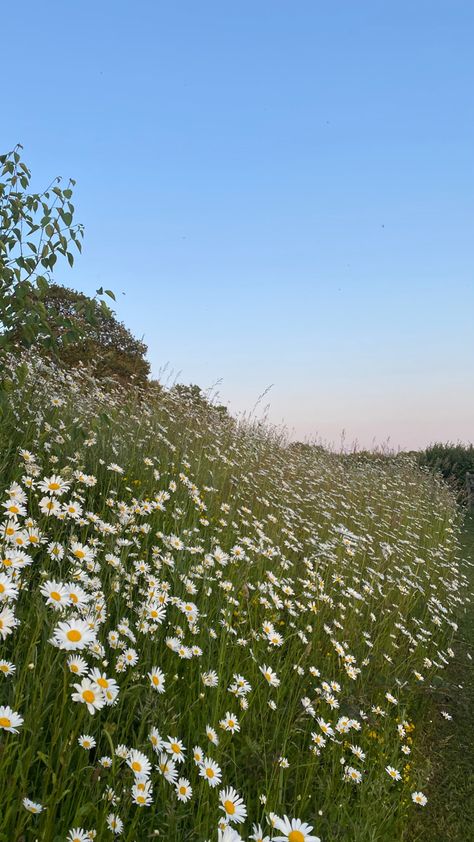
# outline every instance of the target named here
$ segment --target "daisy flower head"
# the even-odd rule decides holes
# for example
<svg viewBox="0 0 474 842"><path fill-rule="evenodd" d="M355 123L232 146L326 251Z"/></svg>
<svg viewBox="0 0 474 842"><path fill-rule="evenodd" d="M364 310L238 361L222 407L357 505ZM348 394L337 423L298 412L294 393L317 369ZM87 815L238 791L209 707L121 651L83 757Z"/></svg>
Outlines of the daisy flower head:
<svg viewBox="0 0 474 842"><path fill-rule="evenodd" d="M240 726L237 718L234 713L226 712L225 716L219 723L220 727L224 730L229 731L233 733L240 731Z"/></svg>
<svg viewBox="0 0 474 842"><path fill-rule="evenodd" d="M86 674L88 670L88 665L86 661L80 656L70 656L67 661L68 667L71 673L81 676Z"/></svg>
<svg viewBox="0 0 474 842"><path fill-rule="evenodd" d="M33 801L26 797L22 801L24 808L28 811L34 814L38 814L42 812L43 806L39 803Z"/></svg>
<svg viewBox="0 0 474 842"><path fill-rule="evenodd" d="M264 665L259 668L260 670L270 686L277 687L279 686L280 682L275 672L268 666Z"/></svg>
<svg viewBox="0 0 474 842"><path fill-rule="evenodd" d="M207 780L208 784L213 788L219 785L221 781L221 770L218 764L210 758L205 757L199 769L199 775Z"/></svg>
<svg viewBox="0 0 474 842"><path fill-rule="evenodd" d="M184 778L179 778L176 784L176 794L179 801L186 802L192 797L193 790L188 779Z"/></svg>
<svg viewBox="0 0 474 842"><path fill-rule="evenodd" d="M228 826L218 827L218 842L243 842L242 837L232 827Z"/></svg>
<svg viewBox="0 0 474 842"><path fill-rule="evenodd" d="M272 842L269 836L265 834L260 824L253 824L252 829L252 833L249 838L251 840L254 842Z"/></svg>
<svg viewBox="0 0 474 842"><path fill-rule="evenodd" d="M144 775L149 778L151 771L151 764L145 754L135 749L131 749L128 754L127 763L134 773L136 775Z"/></svg>
<svg viewBox="0 0 474 842"><path fill-rule="evenodd" d="M67 838L67 842L90 842L91 838L88 831L86 831L82 828L77 827L69 831Z"/></svg>
<svg viewBox="0 0 474 842"><path fill-rule="evenodd" d="M416 791L410 794L413 802L421 806L425 806L428 800L426 796L420 791Z"/></svg>
<svg viewBox="0 0 474 842"><path fill-rule="evenodd" d="M393 767L389 765L385 768L385 770L392 779L392 780L397 781L401 780L401 775L399 771Z"/></svg>
<svg viewBox="0 0 474 842"><path fill-rule="evenodd" d="M63 622L59 622L57 627L54 629L52 642L60 649L69 650L80 650L88 647L95 642L96 634L94 630L90 628L89 622L79 619Z"/></svg>
<svg viewBox="0 0 474 842"><path fill-rule="evenodd" d="M229 826L223 828L218 828L218 842L243 842L242 837L234 829Z"/></svg>
<svg viewBox="0 0 474 842"><path fill-rule="evenodd" d="M18 733L18 728L22 726L24 721L22 717L8 706L0 706L0 728L11 733Z"/></svg>
<svg viewBox="0 0 474 842"><path fill-rule="evenodd" d="M13 675L16 671L16 667L13 663L6 660L0 660L0 671L5 677L9 677Z"/></svg>
<svg viewBox="0 0 474 842"><path fill-rule="evenodd" d="M18 587L7 574L0 572L0 601L16 600L18 596Z"/></svg>
<svg viewBox="0 0 474 842"><path fill-rule="evenodd" d="M217 735L217 733L214 728L213 729L210 725L206 725L206 733L208 740L212 743L217 746L219 743L219 739Z"/></svg>
<svg viewBox="0 0 474 842"><path fill-rule="evenodd" d="M86 750L90 750L96 746L96 741L94 737L86 734L84 734L78 737L78 742L80 746Z"/></svg>
<svg viewBox="0 0 474 842"><path fill-rule="evenodd" d="M273 842L320 842L320 838L310 833L313 829L311 825L303 822L299 819L289 819L286 815L282 818L276 817L274 825L275 829L283 834L275 836Z"/></svg>
<svg viewBox="0 0 474 842"><path fill-rule="evenodd" d="M163 752L160 755L158 766L156 767L166 780L170 783L175 784L178 777L178 773L176 768L176 764L174 760L170 758L167 754Z"/></svg>
<svg viewBox="0 0 474 842"><path fill-rule="evenodd" d="M220 808L224 811L226 819L230 822L240 823L244 822L247 815L247 811L243 800L232 787L228 787L227 789L221 790L219 794L220 804Z"/></svg>
<svg viewBox="0 0 474 842"><path fill-rule="evenodd" d="M160 694L165 692L165 676L161 669L157 667L153 667L151 671L148 674L152 688L156 690Z"/></svg>
<svg viewBox="0 0 474 842"><path fill-rule="evenodd" d="M119 816L111 812L107 817L107 825L108 829L112 831L116 836L122 833L124 826L123 821L119 817Z"/></svg>
<svg viewBox="0 0 474 842"><path fill-rule="evenodd" d="M104 707L105 701L103 692L88 678L84 678L80 684L74 684L73 686L77 692L71 694L72 700L75 701L86 704L88 711L92 714Z"/></svg>
<svg viewBox="0 0 474 842"><path fill-rule="evenodd" d="M164 742L163 746L165 750L176 762L180 763L184 761L185 757L185 747L183 743L176 737L170 737L168 734L168 741Z"/></svg>

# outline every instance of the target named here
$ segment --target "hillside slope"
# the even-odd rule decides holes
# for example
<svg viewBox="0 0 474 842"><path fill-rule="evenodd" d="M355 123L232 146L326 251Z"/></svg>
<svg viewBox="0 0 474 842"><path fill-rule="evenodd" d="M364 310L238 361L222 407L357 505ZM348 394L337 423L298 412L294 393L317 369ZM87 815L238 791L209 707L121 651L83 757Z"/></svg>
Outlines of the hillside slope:
<svg viewBox="0 0 474 842"><path fill-rule="evenodd" d="M425 690L438 679L453 655L450 645L467 582L458 565L458 518L454 498L442 484L405 458L358 459L287 444L282 436L258 423L243 425L164 390L133 391L94 381L84 372L69 373L31 358L21 367L13 360L3 374L10 392L1 409L0 453L3 529L0 707L0 791L4 794L0 841L108 839L119 830L121 839L203 840L221 838L287 839L291 842L401 840L415 810L423 809L428 763L416 737L425 727Z"/></svg>

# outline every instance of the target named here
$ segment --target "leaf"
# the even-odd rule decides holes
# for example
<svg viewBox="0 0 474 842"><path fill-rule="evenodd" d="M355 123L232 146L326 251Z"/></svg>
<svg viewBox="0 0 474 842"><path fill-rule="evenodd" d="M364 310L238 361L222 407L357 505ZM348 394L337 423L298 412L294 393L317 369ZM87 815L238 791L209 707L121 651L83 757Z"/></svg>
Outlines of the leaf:
<svg viewBox="0 0 474 842"><path fill-rule="evenodd" d="M107 295L115 301L116 301L116 298L114 292L110 290L105 290L105 294Z"/></svg>

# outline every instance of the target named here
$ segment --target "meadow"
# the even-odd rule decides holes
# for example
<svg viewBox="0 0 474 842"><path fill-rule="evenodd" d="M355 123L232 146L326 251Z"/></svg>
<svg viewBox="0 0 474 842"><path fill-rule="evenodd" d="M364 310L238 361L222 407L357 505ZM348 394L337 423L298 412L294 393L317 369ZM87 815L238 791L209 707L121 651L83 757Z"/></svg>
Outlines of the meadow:
<svg viewBox="0 0 474 842"><path fill-rule="evenodd" d="M94 839L191 841L390 842L407 838L418 811L430 811L430 761L422 736L427 725L429 695L454 657L451 645L466 594L466 579L460 568L460 520L454 494L410 457L356 457L288 443L283 433L255 420L238 422L161 387L126 388L28 356L21 364L11 357L4 371L0 456L2 559L0 575L0 841L5 842L87 842ZM441 711L436 728L449 734L450 711Z"/></svg>

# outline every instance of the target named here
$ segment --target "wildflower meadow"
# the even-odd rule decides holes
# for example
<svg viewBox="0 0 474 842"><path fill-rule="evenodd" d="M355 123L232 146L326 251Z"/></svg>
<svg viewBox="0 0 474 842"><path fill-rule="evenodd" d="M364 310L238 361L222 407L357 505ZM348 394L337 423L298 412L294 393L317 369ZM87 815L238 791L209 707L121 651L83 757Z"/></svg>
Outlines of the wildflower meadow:
<svg viewBox="0 0 474 842"><path fill-rule="evenodd" d="M0 841L5 842L82 842L117 839L138 842L150 839L276 842L371 842L404 839L417 812L429 810L429 758L419 738L426 724L427 694L453 658L452 639L467 583L459 565L459 525L454 493L407 456L359 458L288 443L283 433L255 421L236 421L162 387L132 388L94 379L84 370L68 371L31 353L22 360L10 358L4 371L0 439L1 490L0 655Z"/></svg>

